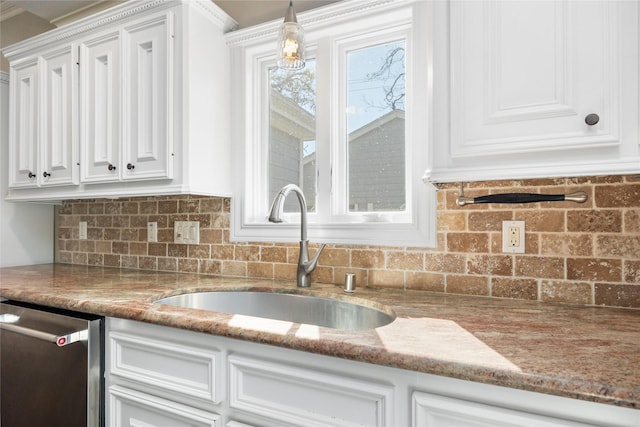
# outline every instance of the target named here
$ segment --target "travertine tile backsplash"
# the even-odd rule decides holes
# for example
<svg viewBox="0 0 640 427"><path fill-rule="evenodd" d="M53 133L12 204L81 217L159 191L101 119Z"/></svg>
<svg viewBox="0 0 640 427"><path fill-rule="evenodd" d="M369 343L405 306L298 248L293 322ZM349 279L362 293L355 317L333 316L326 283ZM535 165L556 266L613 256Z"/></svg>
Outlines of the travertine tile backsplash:
<svg viewBox="0 0 640 427"><path fill-rule="evenodd" d="M434 249L335 245L327 247L313 276L313 281L342 284L345 272L356 272L358 286L388 287L581 304L640 308L640 176L608 176L604 177L484 182L465 184L465 195L473 197L491 193L513 192L566 193L583 190L590 196L586 203L554 202L527 204L455 205L460 186L452 184L441 185L438 194L438 247ZM294 279L299 244L235 243L229 241L230 199L195 196L169 196L133 198L67 201L57 212L57 262L259 278ZM505 254L501 252L502 220L526 220L526 254ZM179 220L200 220L200 245L173 244L173 222ZM147 221L158 221L158 243L147 243ZM78 224L81 220L88 222L88 240L78 240Z"/></svg>

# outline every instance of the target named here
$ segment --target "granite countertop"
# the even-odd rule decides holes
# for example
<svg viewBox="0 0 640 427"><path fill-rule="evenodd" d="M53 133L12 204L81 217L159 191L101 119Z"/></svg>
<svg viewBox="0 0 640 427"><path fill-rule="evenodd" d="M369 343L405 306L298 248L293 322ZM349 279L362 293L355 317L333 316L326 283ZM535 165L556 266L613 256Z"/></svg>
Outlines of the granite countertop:
<svg viewBox="0 0 640 427"><path fill-rule="evenodd" d="M190 274L53 264L0 269L0 296L13 300L101 315L130 319L186 329L409 370L632 408L640 409L640 310L585 307L493 298L446 295L419 291L361 288L349 297L340 287L314 283L310 289L296 289L294 282L229 278ZM396 312L398 318L389 325L369 331L347 331L319 327L315 334L299 334L294 326L284 333L271 327L269 322L236 325L229 314L153 304L156 299L186 292L235 289L268 291L279 290L347 299L367 300L367 304L387 307Z"/></svg>

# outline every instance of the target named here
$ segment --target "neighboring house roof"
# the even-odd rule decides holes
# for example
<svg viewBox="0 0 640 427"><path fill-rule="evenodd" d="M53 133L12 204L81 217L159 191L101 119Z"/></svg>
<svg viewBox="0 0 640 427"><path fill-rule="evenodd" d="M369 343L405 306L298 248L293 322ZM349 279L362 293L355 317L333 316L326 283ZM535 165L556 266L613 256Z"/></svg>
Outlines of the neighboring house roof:
<svg viewBox="0 0 640 427"><path fill-rule="evenodd" d="M270 101L271 113L271 120L270 125L297 137L301 140L315 139L315 116L305 109L301 107L292 100L275 90L271 90L271 97ZM354 142L364 135L396 119L405 119L405 110L395 109L359 128L349 134L349 141Z"/></svg>
<svg viewBox="0 0 640 427"><path fill-rule="evenodd" d="M374 130L391 122L396 119L400 119L404 120L405 116L405 111L403 110L395 109L359 128L353 131L349 135L349 142L355 142L363 136L368 133Z"/></svg>
<svg viewBox="0 0 640 427"><path fill-rule="evenodd" d="M270 107L271 111L270 126L286 131L287 133L295 136L301 140L315 139L315 116L297 104L291 99L272 89L271 92Z"/></svg>

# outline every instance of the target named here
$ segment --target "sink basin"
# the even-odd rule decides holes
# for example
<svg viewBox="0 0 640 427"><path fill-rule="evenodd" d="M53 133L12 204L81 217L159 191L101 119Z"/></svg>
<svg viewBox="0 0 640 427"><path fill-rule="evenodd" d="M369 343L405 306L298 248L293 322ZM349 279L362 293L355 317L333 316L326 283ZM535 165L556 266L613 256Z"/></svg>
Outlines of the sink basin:
<svg viewBox="0 0 640 427"><path fill-rule="evenodd" d="M373 329L390 323L396 318L395 314L360 304L348 301L306 295L266 292L238 291L221 291L217 292L199 292L172 296L155 301L156 303L176 306L272 319L307 324L337 329L354 330L362 330Z"/></svg>

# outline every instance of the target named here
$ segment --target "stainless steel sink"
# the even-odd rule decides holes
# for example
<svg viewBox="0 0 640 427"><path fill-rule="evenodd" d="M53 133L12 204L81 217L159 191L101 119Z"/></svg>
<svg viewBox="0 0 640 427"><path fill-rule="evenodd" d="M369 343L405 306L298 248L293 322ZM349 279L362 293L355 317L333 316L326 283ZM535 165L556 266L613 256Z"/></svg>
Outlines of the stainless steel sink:
<svg viewBox="0 0 640 427"><path fill-rule="evenodd" d="M265 292L241 291L220 291L218 292L199 292L172 296L155 301L156 303L205 310L258 317L314 325L330 328L349 330L364 330L377 328L391 323L396 317L392 311L388 312L353 302L335 299L296 294Z"/></svg>

